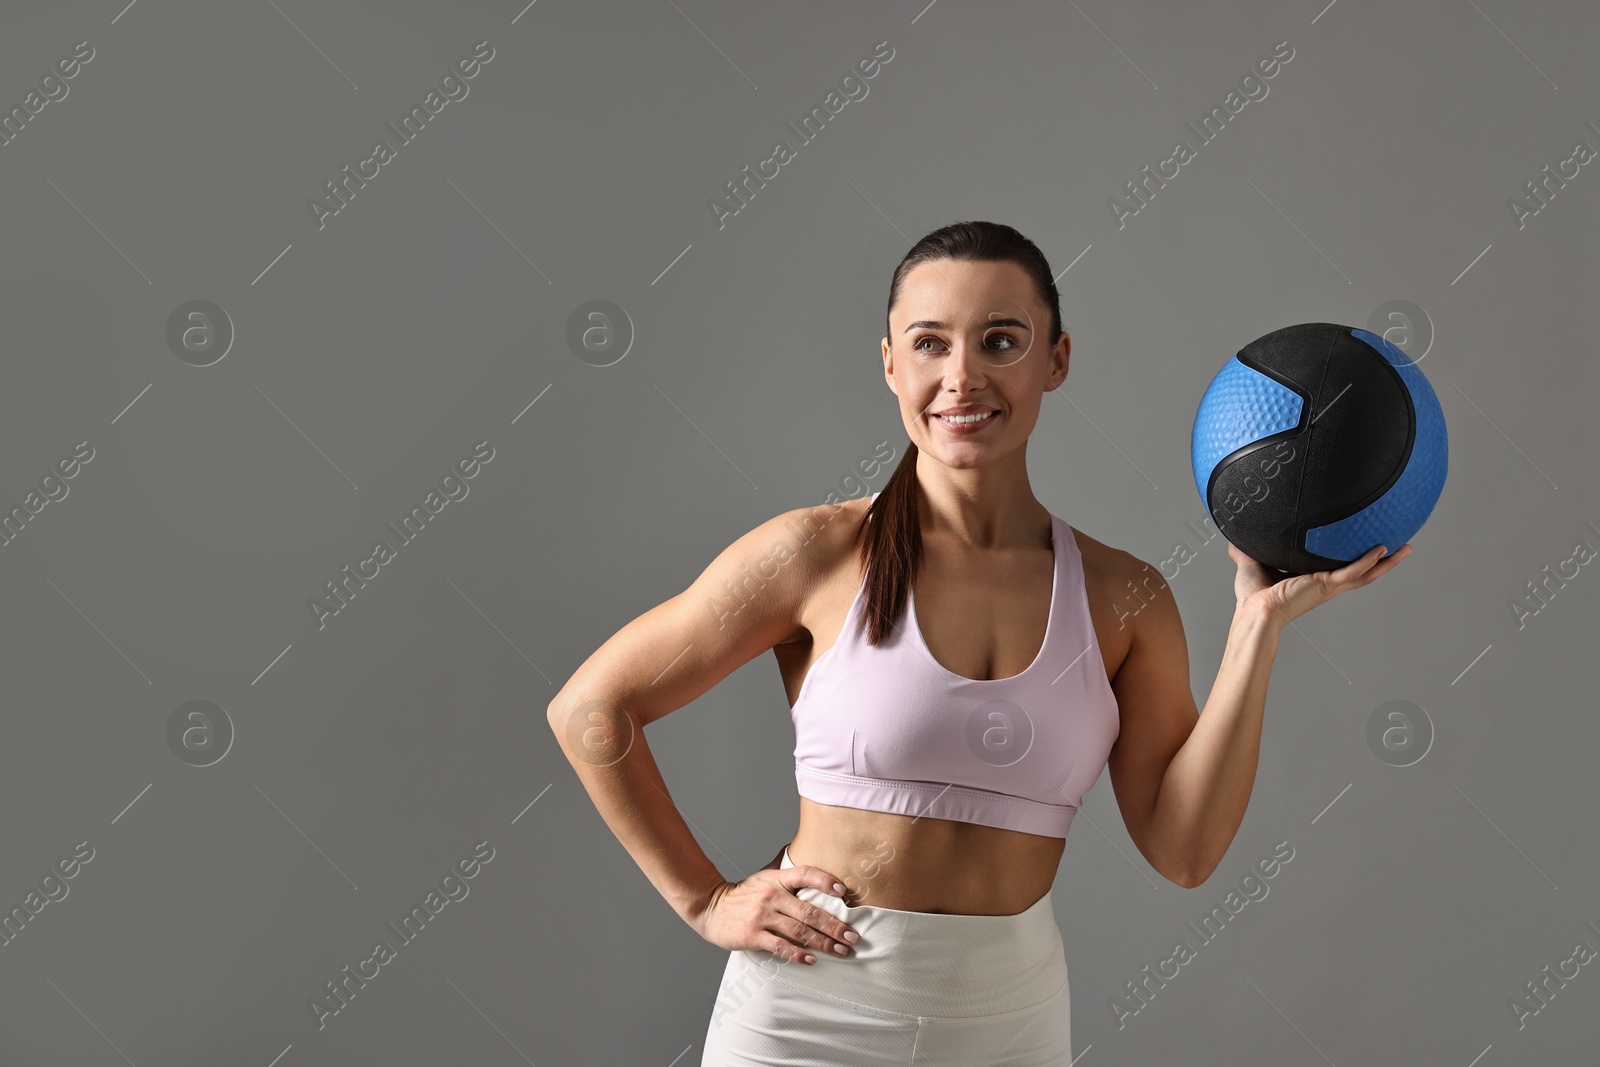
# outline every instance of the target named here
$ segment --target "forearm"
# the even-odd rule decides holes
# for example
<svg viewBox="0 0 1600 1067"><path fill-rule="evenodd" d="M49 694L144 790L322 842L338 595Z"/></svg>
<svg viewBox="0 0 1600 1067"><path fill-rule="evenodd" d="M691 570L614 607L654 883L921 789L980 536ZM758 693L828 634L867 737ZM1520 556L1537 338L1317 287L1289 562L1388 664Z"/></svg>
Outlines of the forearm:
<svg viewBox="0 0 1600 1067"><path fill-rule="evenodd" d="M573 706L552 704L547 715L552 731L604 821L662 897L691 927L709 902L712 890L725 880L696 841L688 825L671 798L639 724L614 702L590 699Z"/></svg>
<svg viewBox="0 0 1600 1067"><path fill-rule="evenodd" d="M1239 608L1233 619L1216 679L1196 725L1167 768L1158 794L1154 822L1163 828L1162 838L1172 843L1172 854L1181 857L1182 870L1198 883L1211 874L1234 839L1247 807L1257 769L1266 693L1283 621Z"/></svg>

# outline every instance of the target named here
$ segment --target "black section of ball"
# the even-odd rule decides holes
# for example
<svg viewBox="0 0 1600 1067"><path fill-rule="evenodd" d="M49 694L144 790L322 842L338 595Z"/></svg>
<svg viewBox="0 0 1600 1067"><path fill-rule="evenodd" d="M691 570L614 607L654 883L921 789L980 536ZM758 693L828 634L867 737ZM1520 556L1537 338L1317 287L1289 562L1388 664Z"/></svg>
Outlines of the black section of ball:
<svg viewBox="0 0 1600 1067"><path fill-rule="evenodd" d="M1349 562L1318 555L1304 548L1306 530L1331 523L1361 510L1388 490L1406 466L1416 430L1410 393L1394 368L1344 326L1331 323L1305 323L1270 332L1239 351L1239 361L1298 394L1303 402L1298 425L1253 442L1224 457L1211 472L1206 499L1219 530L1250 557L1291 575L1335 569Z"/></svg>

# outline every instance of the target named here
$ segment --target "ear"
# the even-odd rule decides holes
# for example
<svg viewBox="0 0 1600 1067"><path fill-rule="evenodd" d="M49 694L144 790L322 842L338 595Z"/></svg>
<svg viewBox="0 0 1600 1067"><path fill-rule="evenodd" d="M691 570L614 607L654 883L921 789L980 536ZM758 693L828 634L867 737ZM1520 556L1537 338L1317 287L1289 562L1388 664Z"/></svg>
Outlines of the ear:
<svg viewBox="0 0 1600 1067"><path fill-rule="evenodd" d="M1063 331L1051 353L1047 377L1046 391L1053 391L1063 384L1068 374L1071 348L1070 335Z"/></svg>
<svg viewBox="0 0 1600 1067"><path fill-rule="evenodd" d="M898 396L898 392L895 386L894 377L894 355L891 349L889 339L886 334L881 340L881 354L883 363L885 379L892 393Z"/></svg>

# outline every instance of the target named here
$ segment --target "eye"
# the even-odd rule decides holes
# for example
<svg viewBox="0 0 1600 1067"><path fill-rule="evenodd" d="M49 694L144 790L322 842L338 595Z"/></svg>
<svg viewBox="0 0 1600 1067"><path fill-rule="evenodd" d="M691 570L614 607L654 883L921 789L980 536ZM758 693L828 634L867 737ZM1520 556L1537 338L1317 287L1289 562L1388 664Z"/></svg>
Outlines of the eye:
<svg viewBox="0 0 1600 1067"><path fill-rule="evenodd" d="M991 351L1006 352L1012 352L1018 350L1021 346L1018 340L1008 333L995 333L985 338L985 344ZM925 347L925 342L933 342L942 346L940 339L932 335L923 335L915 340L910 347L912 351L921 354L935 354L933 350Z"/></svg>

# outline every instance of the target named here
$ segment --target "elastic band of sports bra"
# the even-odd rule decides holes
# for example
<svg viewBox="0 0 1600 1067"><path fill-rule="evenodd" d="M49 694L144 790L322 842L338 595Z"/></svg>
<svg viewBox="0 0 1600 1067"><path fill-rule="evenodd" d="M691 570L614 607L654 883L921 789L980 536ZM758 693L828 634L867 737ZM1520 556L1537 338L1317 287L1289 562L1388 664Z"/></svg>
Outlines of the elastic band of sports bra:
<svg viewBox="0 0 1600 1067"><path fill-rule="evenodd" d="M837 773L795 763L798 794L818 803L908 815L976 822L1043 836L1065 838L1078 808L1065 800L1059 805L992 791L935 782L881 779Z"/></svg>

